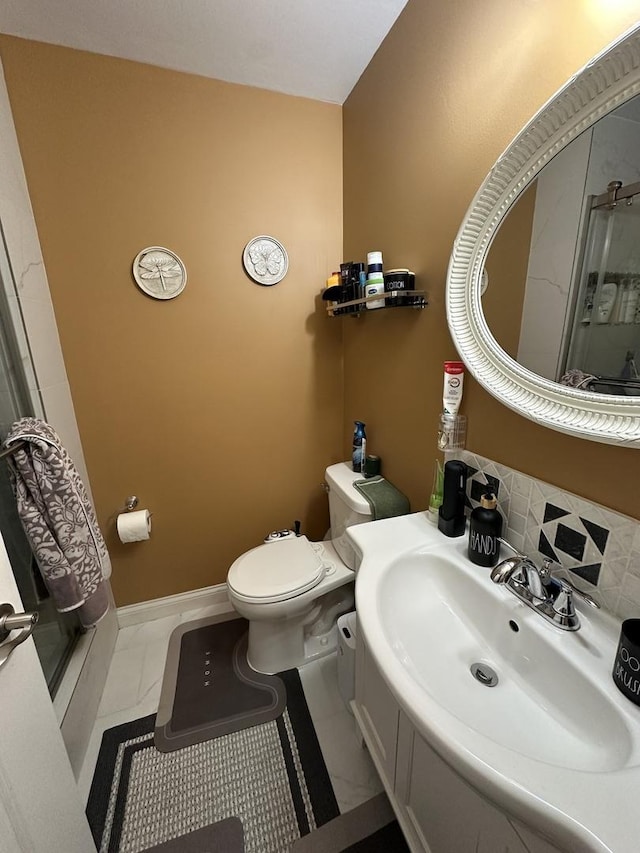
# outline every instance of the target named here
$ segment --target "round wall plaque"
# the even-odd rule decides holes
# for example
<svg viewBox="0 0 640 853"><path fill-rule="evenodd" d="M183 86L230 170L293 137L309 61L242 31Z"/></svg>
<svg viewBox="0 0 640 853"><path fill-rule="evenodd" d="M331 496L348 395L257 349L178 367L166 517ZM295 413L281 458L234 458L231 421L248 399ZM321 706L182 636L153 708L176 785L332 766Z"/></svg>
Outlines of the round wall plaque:
<svg viewBox="0 0 640 853"><path fill-rule="evenodd" d="M138 286L148 295L157 299L171 299L179 295L185 287L187 279L186 269L180 258L173 252L168 249L156 246L147 248L138 253L133 263L133 276Z"/></svg>
<svg viewBox="0 0 640 853"><path fill-rule="evenodd" d="M243 254L243 264L248 275L259 284L268 286L276 284L284 278L288 269L288 258L287 253L283 245L273 237L262 235L252 239L245 247Z"/></svg>

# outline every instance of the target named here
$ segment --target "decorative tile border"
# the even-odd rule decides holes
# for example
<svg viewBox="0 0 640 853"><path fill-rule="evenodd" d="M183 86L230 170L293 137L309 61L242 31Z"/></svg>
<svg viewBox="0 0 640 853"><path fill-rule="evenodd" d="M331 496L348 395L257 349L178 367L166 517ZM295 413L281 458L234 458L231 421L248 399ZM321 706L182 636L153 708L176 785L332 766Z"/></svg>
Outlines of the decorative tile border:
<svg viewBox="0 0 640 853"><path fill-rule="evenodd" d="M620 618L640 617L640 522L466 450L461 450L447 457L460 459L468 466L467 501L469 511L478 505L482 494L492 490L498 498L498 506L505 520L504 538L538 562L547 557L562 566L569 578L595 598L605 610Z"/></svg>

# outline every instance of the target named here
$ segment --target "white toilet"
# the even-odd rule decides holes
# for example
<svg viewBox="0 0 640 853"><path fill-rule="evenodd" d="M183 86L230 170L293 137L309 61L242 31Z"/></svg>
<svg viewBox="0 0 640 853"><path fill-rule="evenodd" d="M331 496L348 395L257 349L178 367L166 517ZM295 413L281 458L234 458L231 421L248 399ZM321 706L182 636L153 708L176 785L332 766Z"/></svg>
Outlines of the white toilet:
<svg viewBox="0 0 640 853"><path fill-rule="evenodd" d="M260 545L239 557L230 568L227 578L229 598L235 610L249 621L248 660L254 670L271 674L293 668L333 651L337 645L337 616L354 609L355 553L346 535L347 527L371 520L371 510L367 501L352 484L363 476L352 471L348 463L339 463L327 467L325 474L329 497L331 540L313 543L303 536L289 538Z"/></svg>

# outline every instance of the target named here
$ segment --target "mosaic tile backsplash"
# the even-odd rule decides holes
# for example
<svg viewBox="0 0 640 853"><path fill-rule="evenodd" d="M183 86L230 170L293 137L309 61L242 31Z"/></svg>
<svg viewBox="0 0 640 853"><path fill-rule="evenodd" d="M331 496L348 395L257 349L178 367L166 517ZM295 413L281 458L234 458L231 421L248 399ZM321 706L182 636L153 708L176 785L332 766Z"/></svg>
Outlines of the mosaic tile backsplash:
<svg viewBox="0 0 640 853"><path fill-rule="evenodd" d="M497 495L499 508L505 521L502 536L517 548L540 563L546 556L563 567L568 577L597 600L605 610L620 618L640 617L640 522L500 464L465 450L446 456L462 460L468 466L467 497L469 509L476 507L484 493L490 489Z"/></svg>

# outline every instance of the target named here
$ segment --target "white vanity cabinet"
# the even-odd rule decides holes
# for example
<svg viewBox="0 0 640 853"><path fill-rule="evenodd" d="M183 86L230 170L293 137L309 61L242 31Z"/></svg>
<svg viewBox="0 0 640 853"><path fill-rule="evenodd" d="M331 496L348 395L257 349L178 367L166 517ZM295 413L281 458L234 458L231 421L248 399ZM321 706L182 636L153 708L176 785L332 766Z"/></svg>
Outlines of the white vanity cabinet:
<svg viewBox="0 0 640 853"><path fill-rule="evenodd" d="M360 632L357 639L356 658L356 695L354 711L359 726L411 850L417 853L538 853L559 853L558 849L532 832L529 828L507 816L486 800L443 761L413 726L379 672Z"/></svg>
<svg viewBox="0 0 640 853"><path fill-rule="evenodd" d="M365 645L364 641L358 635L356 645L356 718L388 794L394 787L396 768L396 758L400 710L397 701L383 679Z"/></svg>

